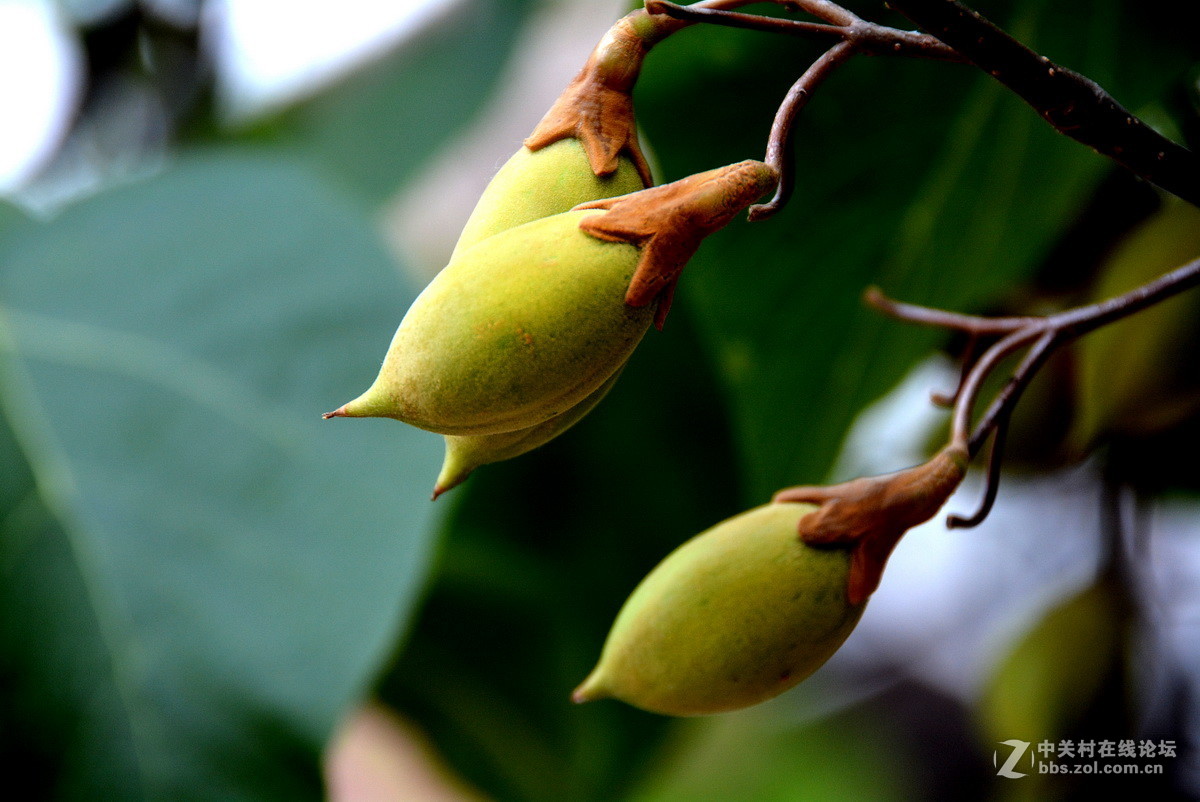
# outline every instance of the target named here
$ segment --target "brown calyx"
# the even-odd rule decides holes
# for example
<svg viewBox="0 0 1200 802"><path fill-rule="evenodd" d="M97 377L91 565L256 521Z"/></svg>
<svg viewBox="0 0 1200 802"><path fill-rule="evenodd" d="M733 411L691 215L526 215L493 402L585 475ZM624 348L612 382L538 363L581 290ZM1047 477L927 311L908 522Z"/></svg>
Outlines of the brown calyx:
<svg viewBox="0 0 1200 802"><path fill-rule="evenodd" d="M945 447L926 463L888 475L861 478L833 486L806 486L787 489L776 493L772 501L818 504L820 508L800 520L799 535L802 541L811 546L851 546L851 562L847 591L849 604L862 604L878 587L886 563L896 544L907 530L932 518L962 481L969 459L966 449L957 443Z"/></svg>
<svg viewBox="0 0 1200 802"><path fill-rule="evenodd" d="M533 152L562 139L574 137L580 140L595 175L609 175L617 169L621 152L628 153L646 186L651 186L653 182L648 164L639 146L633 107L632 91L647 53L652 46L670 33L687 24L667 17L649 15L641 8L618 20L600 41L581 70L555 102L523 144Z"/></svg>
<svg viewBox="0 0 1200 802"><path fill-rule="evenodd" d="M747 160L736 164L694 175L669 184L617 197L588 202L576 206L575 210L592 209L606 210L606 214L584 217L580 223L581 230L599 239L635 245L641 249L640 259L624 300L629 306L640 307L659 299L656 324L661 329L679 275L704 238L727 224L741 211L775 187L779 173L762 162Z"/></svg>

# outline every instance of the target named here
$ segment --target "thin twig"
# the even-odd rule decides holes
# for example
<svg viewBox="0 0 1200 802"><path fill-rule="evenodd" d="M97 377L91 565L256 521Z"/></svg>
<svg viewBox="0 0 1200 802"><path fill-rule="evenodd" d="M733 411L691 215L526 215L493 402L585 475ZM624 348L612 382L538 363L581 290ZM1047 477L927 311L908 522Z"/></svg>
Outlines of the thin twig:
<svg viewBox="0 0 1200 802"><path fill-rule="evenodd" d="M685 6L663 0L646 0L645 9L649 14L662 14L673 18L692 22L714 24L726 27L832 40L841 40L845 38L842 26L829 24L790 20L743 13L730 12L692 5Z"/></svg>
<svg viewBox="0 0 1200 802"><path fill-rule="evenodd" d="M1194 205L1200 206L1200 156L1164 137L1118 103L1109 93L1090 79L1057 64L1031 50L974 11L953 0L890 0L890 6L955 50L1022 98L1058 131L1108 157L1148 181Z"/></svg>
<svg viewBox="0 0 1200 802"><path fill-rule="evenodd" d="M1151 306L1194 287L1200 286L1200 259L1196 259L1145 284L1123 294L1092 305L1078 308L1053 315L1050 319L1072 339L1097 328Z"/></svg>
<svg viewBox="0 0 1200 802"><path fill-rule="evenodd" d="M646 0L645 11L652 15L664 15L686 22L700 22L813 38L836 39L836 43L817 59L793 85L778 109L772 127L764 160L779 172L780 179L773 197L768 202L750 207L747 214L752 221L764 220L780 210L791 196L794 185L794 161L791 144L792 132L797 115L807 104L816 88L840 65L857 53L898 55L962 62L961 56L934 37L917 32L899 30L865 21L830 0L788 0L785 5L805 11L825 21L821 23L798 21L741 13L707 4L680 5L662 0Z"/></svg>
<svg viewBox="0 0 1200 802"><path fill-rule="evenodd" d="M976 426L968 443L968 452L974 454L981 448L990 431L998 426L999 422L1007 420L1020 397L1038 371L1053 352L1064 340L1061 336L1061 330L1050 328L1034 343L1022 362L1002 390L998 392L991 404Z"/></svg>
<svg viewBox="0 0 1200 802"><path fill-rule="evenodd" d="M646 0L645 9L652 14L663 14L678 19L742 29L776 33L798 37L831 40L854 40L860 52L869 55L895 55L964 63L962 55L933 36L915 31L906 31L876 24L859 18L848 12L839 15L818 13L818 8L827 9L834 4L796 3L800 8L829 21L821 23L785 19L702 7L681 5L663 0Z"/></svg>
<svg viewBox="0 0 1200 802"><path fill-rule="evenodd" d="M1043 329L1032 326L1011 333L988 348L976 363L963 383L956 401L952 423L951 436L953 441L966 444L969 453L972 457L976 455L979 449L976 436L970 433L970 422L976 400L986 380L993 370L1008 356L1026 346L1043 334Z"/></svg>
<svg viewBox="0 0 1200 802"><path fill-rule="evenodd" d="M1053 353L1063 345L1087 333L1152 306L1200 284L1200 262L1198 258L1144 285L1104 301L1046 316L983 318L894 301L873 287L864 294L869 304L893 317L918 324L966 332L973 336L1002 335L971 366L955 394L951 433L952 442L966 443L968 452L973 458L994 435L987 490L980 511L968 518L952 515L947 525L958 527L975 526L986 517L995 498L1005 433L1013 411L1022 394ZM997 393L972 430L971 425L977 400L988 377L1007 357L1024 348L1029 348L1022 361L1003 388Z"/></svg>
<svg viewBox="0 0 1200 802"><path fill-rule="evenodd" d="M783 0L785 5L797 8L835 25L848 26L859 19L854 14L831 0Z"/></svg>
<svg viewBox="0 0 1200 802"><path fill-rule="evenodd" d="M949 515L946 520L946 528L972 528L980 524L990 513L998 496L999 482L1008 427L1010 418L1006 415L995 426L991 449L989 454L984 496L976 512L967 517L954 514Z"/></svg>
<svg viewBox="0 0 1200 802"><path fill-rule="evenodd" d="M951 329L977 336L1008 334L1043 318L1031 316L1003 317L993 318L963 314L904 302L889 298L877 287L873 286L864 291L863 299L865 303L891 317L924 326Z"/></svg>
<svg viewBox="0 0 1200 802"><path fill-rule="evenodd" d="M981 336L974 334L969 334L967 343L963 351L959 379L952 393L943 393L935 391L931 393L931 402L937 406L951 408L956 404L965 383L980 354L981 344Z"/></svg>
<svg viewBox="0 0 1200 802"><path fill-rule="evenodd" d="M791 146L791 139L794 122L800 110L805 106L815 90L832 72L836 67L851 57L857 51L853 41L845 40L835 45L818 58L792 86L776 114L768 141L765 163L775 168L779 175L779 180L772 198L765 203L755 204L748 209L748 220L755 221L766 219L782 208L790 197L795 186L794 152Z"/></svg>

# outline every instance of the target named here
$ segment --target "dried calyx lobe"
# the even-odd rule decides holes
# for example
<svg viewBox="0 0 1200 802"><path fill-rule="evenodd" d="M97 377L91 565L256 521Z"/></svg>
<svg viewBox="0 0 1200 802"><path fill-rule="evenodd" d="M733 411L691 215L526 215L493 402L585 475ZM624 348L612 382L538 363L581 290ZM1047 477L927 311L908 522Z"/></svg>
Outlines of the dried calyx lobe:
<svg viewBox="0 0 1200 802"><path fill-rule="evenodd" d="M647 53L661 39L687 24L679 21L650 15L638 9L619 20L596 46L585 65L560 96L525 142L526 147L535 151L561 139L571 137L580 139L595 175L607 175L615 170L622 152L631 158L646 185L652 185L650 169L639 145L634 114L632 92Z"/></svg>
<svg viewBox="0 0 1200 802"><path fill-rule="evenodd" d="M736 215L777 186L778 172L763 162L748 160L739 163L693 175L672 183L624 196L588 202L575 208L606 210L608 214L585 218L580 225L585 232L600 239L637 245L642 249L636 272L625 295L625 302L637 308L658 301L660 307L655 321L660 327L667 313L679 275L704 238L728 224Z"/></svg>

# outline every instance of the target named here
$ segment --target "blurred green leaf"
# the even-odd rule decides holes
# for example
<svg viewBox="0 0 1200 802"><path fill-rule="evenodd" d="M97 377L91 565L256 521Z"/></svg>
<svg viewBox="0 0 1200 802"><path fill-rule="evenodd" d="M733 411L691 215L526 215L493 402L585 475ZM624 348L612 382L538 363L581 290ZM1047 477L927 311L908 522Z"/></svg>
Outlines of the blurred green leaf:
<svg viewBox="0 0 1200 802"><path fill-rule="evenodd" d="M1052 131L1033 111L972 68L955 65L880 58L856 60L828 80L797 123L797 190L787 210L768 222L734 225L709 239L686 271L682 301L693 304L732 405L749 502L758 502L782 485L823 480L852 420L863 407L895 383L942 335L885 319L861 305L861 292L874 283L896 298L957 309L977 309L1035 269L1107 165L1103 159ZM775 105L818 50L763 35L696 29L667 41L653 53L639 88L639 113L669 179L762 153ZM1064 8L1047 0L1027 0L990 12L1016 36L1103 82L1112 75L1127 34L1115 0L1097 0ZM1122 82L1122 98L1135 107L1160 93L1173 75L1165 69L1138 87ZM1162 48L1163 65L1172 63L1170 48Z"/></svg>
<svg viewBox="0 0 1200 802"><path fill-rule="evenodd" d="M265 132L266 140L293 147L347 187L374 203L381 202L418 171L425 159L447 141L482 107L500 75L520 30L535 4L530 0L466 0L419 37L405 42L394 54L356 73L344 82L273 121Z"/></svg>
<svg viewBox="0 0 1200 802"><path fill-rule="evenodd" d="M896 748L895 725L868 711L852 711L821 721L798 723L773 714L774 706L682 723L662 757L661 763L630 798L643 802L788 802L795 800L897 800L914 798L902 755Z"/></svg>
<svg viewBox="0 0 1200 802"><path fill-rule="evenodd" d="M1072 736L1091 736L1096 733L1129 732L1131 725L1122 719L1128 703L1123 690L1126 686L1128 602L1111 576L1104 579L1052 607L1028 632L1024 633L998 665L984 687L977 708L977 725L985 750L1014 738L1036 743L1070 741ZM1071 798L1070 789L1078 787L1079 778L1030 772L1020 783L1001 782L996 788L997 800L1035 800Z"/></svg>
<svg viewBox="0 0 1200 802"><path fill-rule="evenodd" d="M1195 291L1190 291L1084 337L1079 344L1078 414L1072 435L1077 448L1084 449L1101 433L1143 434L1167 428L1194 414L1200 406L1200 389L1192 368L1199 326L1200 299ZM1200 256L1200 210L1169 197L1160 211L1132 232L1117 248L1106 263L1090 301L1099 301L1124 293Z"/></svg>
<svg viewBox="0 0 1200 802"><path fill-rule="evenodd" d="M1071 733L1092 706L1103 685L1119 669L1122 634L1127 613L1124 602L1112 581L1101 581L1051 608L1037 624L1021 637L998 666L983 691L978 710L980 731L986 745L1012 738L1055 741Z"/></svg>
<svg viewBox="0 0 1200 802"><path fill-rule="evenodd" d="M21 225L27 222L25 215L16 207L10 204L0 201L0 246L2 246L5 236L11 236L11 232Z"/></svg>
<svg viewBox="0 0 1200 802"><path fill-rule="evenodd" d="M86 798L320 798L319 751L337 721L361 694L411 608L427 564L432 509L426 497L437 466L437 438L390 422L322 423L320 415L364 389L410 296L369 225L346 200L288 161L214 153L193 157L155 178L82 201L46 225L24 227L0 251L0 401L8 428L0 429L0 609L0 733L10 774L38 764L58 771L53 793Z"/></svg>

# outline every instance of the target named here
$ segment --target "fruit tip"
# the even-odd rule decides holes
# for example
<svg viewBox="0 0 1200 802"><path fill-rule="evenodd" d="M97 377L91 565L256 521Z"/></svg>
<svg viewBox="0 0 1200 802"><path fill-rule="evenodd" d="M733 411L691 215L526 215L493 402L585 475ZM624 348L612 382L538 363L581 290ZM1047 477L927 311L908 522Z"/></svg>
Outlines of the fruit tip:
<svg viewBox="0 0 1200 802"><path fill-rule="evenodd" d="M344 417L348 416L345 405L344 405L335 410L328 412L322 414L322 419L327 420L336 417Z"/></svg>
<svg viewBox="0 0 1200 802"><path fill-rule="evenodd" d="M572 692L571 697L572 702L576 704L580 704L604 698L608 695L602 688L597 669L590 673L580 685Z"/></svg>

